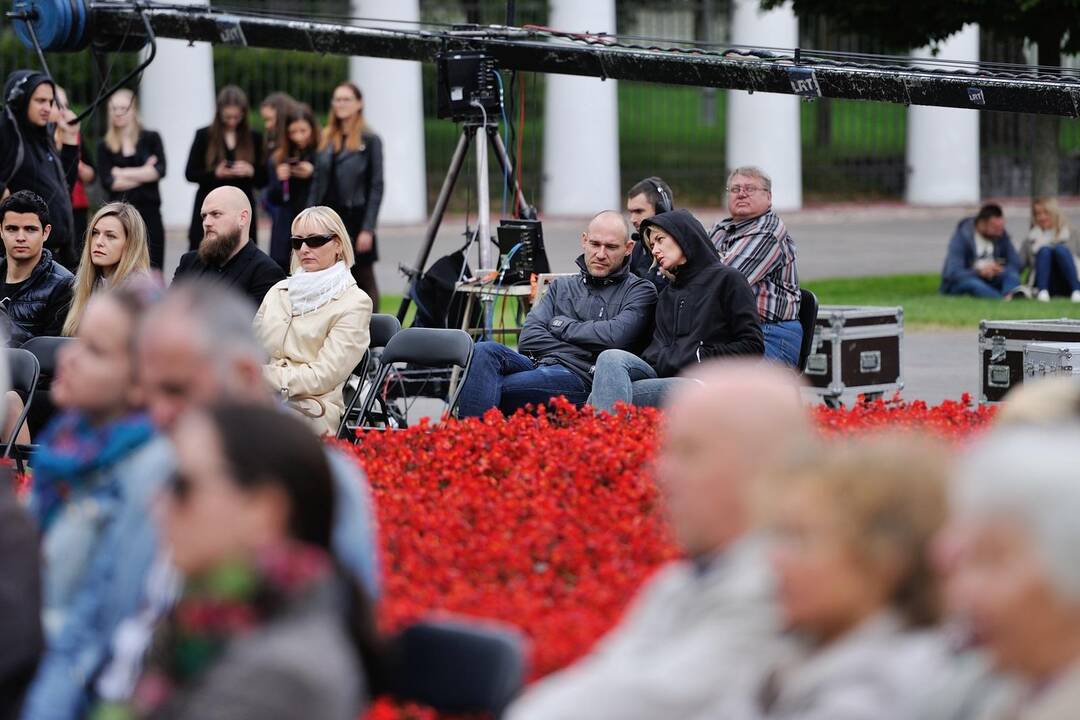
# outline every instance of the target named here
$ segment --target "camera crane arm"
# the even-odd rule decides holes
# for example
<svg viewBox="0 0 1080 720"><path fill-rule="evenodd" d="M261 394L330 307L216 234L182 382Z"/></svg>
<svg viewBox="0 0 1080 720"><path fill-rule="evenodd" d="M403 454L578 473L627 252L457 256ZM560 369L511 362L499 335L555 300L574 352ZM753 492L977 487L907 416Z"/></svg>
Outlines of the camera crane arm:
<svg viewBox="0 0 1080 720"><path fill-rule="evenodd" d="M32 22L44 50L78 49L90 42L105 50L129 49L149 39L148 26L157 37L302 51L435 62L445 52L481 52L503 69L800 95L807 98L860 99L895 103L1080 117L1080 76L1061 69L1045 75L1024 67L918 61L917 66L902 58L844 57L807 50L736 49L649 47L621 43L616 36L564 33L536 27L472 26L468 29L402 29L310 20L294 16L215 10L211 7L119 0L16 0L11 14L21 37L29 44L26 26Z"/></svg>

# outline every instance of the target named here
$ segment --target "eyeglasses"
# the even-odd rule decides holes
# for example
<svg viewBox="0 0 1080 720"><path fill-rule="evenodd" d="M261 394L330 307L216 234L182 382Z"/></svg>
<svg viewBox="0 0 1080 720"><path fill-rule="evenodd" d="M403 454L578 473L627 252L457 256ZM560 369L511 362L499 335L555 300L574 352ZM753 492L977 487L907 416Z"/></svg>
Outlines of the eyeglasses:
<svg viewBox="0 0 1080 720"><path fill-rule="evenodd" d="M744 193L748 194L752 194L765 189L761 187L750 185L735 185L726 188L728 193L737 196Z"/></svg>
<svg viewBox="0 0 1080 720"><path fill-rule="evenodd" d="M334 239L337 235L332 234L328 235L316 235L305 237L290 237L291 248L295 251L299 251L304 244L313 249L321 247Z"/></svg>

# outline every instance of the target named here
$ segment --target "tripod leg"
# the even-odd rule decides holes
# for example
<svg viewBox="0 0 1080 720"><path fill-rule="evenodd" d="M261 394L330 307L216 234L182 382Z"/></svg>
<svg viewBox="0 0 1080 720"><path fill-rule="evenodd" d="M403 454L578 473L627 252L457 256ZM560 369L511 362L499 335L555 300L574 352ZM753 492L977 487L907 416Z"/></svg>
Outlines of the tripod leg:
<svg viewBox="0 0 1080 720"><path fill-rule="evenodd" d="M438 196L425 235L424 242L420 249L415 266L408 271L412 273L397 314L398 321L403 323L411 301L408 291L417 276L424 271L451 195L465 160L470 140L469 128L464 128L460 136Z"/></svg>
<svg viewBox="0 0 1080 720"><path fill-rule="evenodd" d="M496 132L488 132L489 141L496 152L496 156L499 162L503 172L503 181L505 184L508 178L512 179L515 199L515 205L523 210L528 207L525 197L516 177L505 146L500 135Z"/></svg>

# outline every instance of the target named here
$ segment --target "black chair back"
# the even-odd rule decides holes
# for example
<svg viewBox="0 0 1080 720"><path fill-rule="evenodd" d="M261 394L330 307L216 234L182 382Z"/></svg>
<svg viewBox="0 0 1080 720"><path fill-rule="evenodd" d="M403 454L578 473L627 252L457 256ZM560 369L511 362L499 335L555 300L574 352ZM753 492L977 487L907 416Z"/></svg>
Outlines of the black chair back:
<svg viewBox="0 0 1080 720"><path fill-rule="evenodd" d="M55 374L58 351L64 345L71 342L74 338L64 337L39 336L31 338L24 343L21 348L33 353L38 360L41 376L46 376L50 378Z"/></svg>
<svg viewBox="0 0 1080 720"><path fill-rule="evenodd" d="M28 350L20 348L7 348L7 360L11 381L11 388L24 398L24 406L14 426L10 435L5 441L5 448L3 457L10 457L11 453L19 432L24 424L35 394L40 373L40 367L37 357Z"/></svg>
<svg viewBox="0 0 1080 720"><path fill-rule="evenodd" d="M351 374L358 378L355 391L350 395L341 418L337 433L337 439L346 439L348 435L348 421L355 411L357 403L360 399L372 360L372 351L384 348L395 334L401 330L401 324L395 315L376 313L371 316L369 327L369 346L363 357Z"/></svg>
<svg viewBox="0 0 1080 720"><path fill-rule="evenodd" d="M395 334L401 330L401 324L395 315L378 313L371 316L369 331L370 333L370 341L369 348L384 348Z"/></svg>
<svg viewBox="0 0 1080 720"><path fill-rule="evenodd" d="M407 328L396 334L387 345L383 353L382 362L384 366L394 363L408 363L425 367L439 367L453 365L464 368L470 361L474 343L470 335L464 331L455 329L423 328Z"/></svg>
<svg viewBox="0 0 1080 720"><path fill-rule="evenodd" d="M463 330L435 328L413 328L400 329L390 340L381 354L381 365L374 382L374 388L365 398L359 414L358 427L363 425L377 397L385 386L390 371L395 364L405 364L411 367L428 368L453 368L461 371L456 380L456 386L447 399L447 415L453 414L463 385L466 380L474 346L471 336Z"/></svg>
<svg viewBox="0 0 1080 720"><path fill-rule="evenodd" d="M818 302L816 296L812 291L802 288L799 319L802 329L802 339L800 348L798 369L800 373L805 371L806 366L812 347L818 308Z"/></svg>
<svg viewBox="0 0 1080 720"><path fill-rule="evenodd" d="M515 630L494 625L483 625L452 621L418 622L397 634L394 644L396 661L389 676L390 694L401 700L418 702L448 714L471 713L490 713L498 718L523 686L525 676L524 637Z"/></svg>

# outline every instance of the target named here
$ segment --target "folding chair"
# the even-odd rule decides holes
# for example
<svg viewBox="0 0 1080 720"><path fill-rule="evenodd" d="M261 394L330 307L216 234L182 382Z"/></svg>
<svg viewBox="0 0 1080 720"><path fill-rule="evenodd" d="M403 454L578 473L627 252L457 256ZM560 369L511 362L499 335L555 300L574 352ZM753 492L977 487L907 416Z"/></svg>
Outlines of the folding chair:
<svg viewBox="0 0 1080 720"><path fill-rule="evenodd" d="M798 366L797 370L801 373L805 371L807 361L811 353L815 328L815 323L818 311L818 302L816 296L813 292L803 288L801 292L801 300L799 316L799 321L802 327L802 339L800 348Z"/></svg>
<svg viewBox="0 0 1080 720"><path fill-rule="evenodd" d="M352 374L358 378L356 388L348 400L340 422L337 434L338 439L348 439L350 429L348 422L356 409L356 405L363 393L365 382L372 364L376 360L373 356L373 351L380 350L386 347L392 337L401 330L401 325L396 316L388 314L372 314L369 328L370 340L368 349Z"/></svg>
<svg viewBox="0 0 1080 720"><path fill-rule="evenodd" d="M432 373L437 367L444 370L455 368L461 370L455 389L449 393L445 416L449 416L456 408L461 389L467 377L474 346L472 338L463 330L427 328L408 328L400 331L391 338L382 354L380 368L375 378L372 390L363 400L356 427L364 427L377 398L388 410L391 401L388 395L390 372L394 371L399 379L406 373ZM394 369L394 364L404 364L424 369L407 371ZM390 427L388 422L383 427Z"/></svg>
<svg viewBox="0 0 1080 720"><path fill-rule="evenodd" d="M56 411L48 392L51 386L51 382L56 373L57 357L60 348L74 339L69 337L60 337L42 336L32 338L26 341L21 347L33 353L38 359L40 370L37 392L34 405L30 409L27 420L31 433L35 434L44 428Z"/></svg>
<svg viewBox="0 0 1080 720"><path fill-rule="evenodd" d="M492 623L474 624L458 621L419 622L406 628L394 638L395 660L390 670L389 694L401 700L418 702L446 714L489 713L498 718L523 686L525 674L524 638L518 631Z"/></svg>
<svg viewBox="0 0 1080 720"><path fill-rule="evenodd" d="M34 398L40 373L40 367L37 357L29 351L21 348L7 348L7 360L11 381L11 389L17 392L23 400L24 406L9 436L6 440L3 457L7 458L12 456L12 452L19 432L23 426Z"/></svg>

